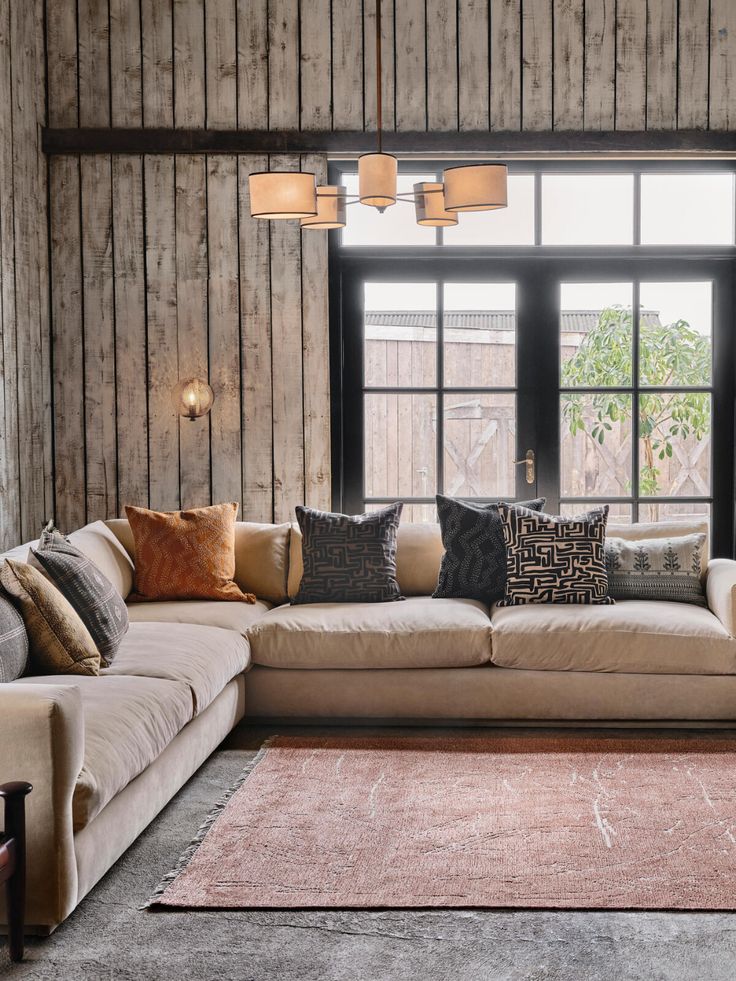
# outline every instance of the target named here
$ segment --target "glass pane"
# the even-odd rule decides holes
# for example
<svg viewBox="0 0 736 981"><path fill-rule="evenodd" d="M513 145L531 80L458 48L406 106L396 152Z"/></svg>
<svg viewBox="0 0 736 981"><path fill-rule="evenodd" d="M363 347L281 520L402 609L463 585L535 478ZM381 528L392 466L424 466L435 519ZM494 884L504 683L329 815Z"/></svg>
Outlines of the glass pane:
<svg viewBox="0 0 736 981"><path fill-rule="evenodd" d="M711 442L711 396L706 393L684 393L670 394L649 393L640 396L640 435L639 444L640 496L710 496Z"/></svg>
<svg viewBox="0 0 736 981"><path fill-rule="evenodd" d="M444 227L443 232L443 243L449 245L534 245L534 177L530 175L509 175L508 180L508 207L490 212L471 212L459 214L459 225Z"/></svg>
<svg viewBox="0 0 736 981"><path fill-rule="evenodd" d="M619 497L632 495L631 396L610 393L590 394L561 394L561 496L566 497Z"/></svg>
<svg viewBox="0 0 736 981"><path fill-rule="evenodd" d="M560 514L567 516L572 517L585 512L604 503L609 503L609 509L608 524L632 524L632 506L627 504L612 502L588 501L590 502L562 502L560 506Z"/></svg>
<svg viewBox="0 0 736 981"><path fill-rule="evenodd" d="M423 394L366 394L364 408L365 497L397 498L406 497L432 497L436 490L436 431L437 417L435 396Z"/></svg>
<svg viewBox="0 0 736 981"><path fill-rule="evenodd" d="M364 368L366 386L427 387L436 384L436 285L432 283L365 283L364 290Z"/></svg>
<svg viewBox="0 0 736 981"><path fill-rule="evenodd" d="M513 496L515 492L516 468L514 464L516 444L516 402L514 394L448 394L444 398L444 493L450 496L475 497Z"/></svg>
<svg viewBox="0 0 736 981"><path fill-rule="evenodd" d="M712 346L712 282L671 283L642 283L640 287L640 378L642 384L656 387L673 385L682 386L696 386L709 385L711 380Z"/></svg>
<svg viewBox="0 0 736 981"><path fill-rule="evenodd" d="M444 367L445 385L452 387L514 387L516 382L516 340L515 283L483 284L473 283L465 284L453 283L444 285Z"/></svg>
<svg viewBox="0 0 736 981"><path fill-rule="evenodd" d="M732 173L720 174L647 174L641 176L641 244L696 244L701 245L734 244L734 178Z"/></svg>
<svg viewBox="0 0 736 981"><path fill-rule="evenodd" d="M375 208L353 202L347 206L347 225L342 231L341 244L346 245L436 245L436 228L416 225L414 206L412 202L398 201L381 214ZM437 179L434 173L426 174L398 174L397 193L413 193L413 186L415 182L433 181ZM357 174L343 174L342 183L346 186L348 195L358 196L358 178Z"/></svg>
<svg viewBox="0 0 736 981"><path fill-rule="evenodd" d="M584 387L595 388L630 385L632 376L632 318L633 288L631 283L561 283L560 343L561 347L561 383L563 387Z"/></svg>
<svg viewBox="0 0 736 981"><path fill-rule="evenodd" d="M699 520L705 518L710 519L711 504L705 502L699 503L685 502L680 503L675 502L660 502L642 503L639 507L639 522L654 522L668 520Z"/></svg>
<svg viewBox="0 0 736 981"><path fill-rule="evenodd" d="M578 245L633 244L633 175L602 175L565 174L561 175L542 175L542 243L546 245Z"/></svg>
<svg viewBox="0 0 736 981"><path fill-rule="evenodd" d="M438 520L436 506L434 503L430 504L413 504L405 503L402 510L401 521L402 524L411 523L437 523ZM370 512L382 509L387 505L366 502L365 507L365 512Z"/></svg>

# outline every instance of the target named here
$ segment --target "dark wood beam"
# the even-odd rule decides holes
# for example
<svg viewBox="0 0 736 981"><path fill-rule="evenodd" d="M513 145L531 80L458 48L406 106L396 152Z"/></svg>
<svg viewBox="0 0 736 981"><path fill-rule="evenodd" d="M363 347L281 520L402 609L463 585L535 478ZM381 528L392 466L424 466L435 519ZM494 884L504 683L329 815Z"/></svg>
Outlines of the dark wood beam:
<svg viewBox="0 0 736 981"><path fill-rule="evenodd" d="M422 154L428 156L483 154L500 154L508 156L532 156L631 155L736 156L736 131L679 130L675 131L559 132L386 132L383 138L385 151L400 154ZM277 153L325 152L350 156L375 150L375 133L364 131L249 131L243 130L82 128L54 129L45 128L42 135L42 147L45 154L64 154Z"/></svg>

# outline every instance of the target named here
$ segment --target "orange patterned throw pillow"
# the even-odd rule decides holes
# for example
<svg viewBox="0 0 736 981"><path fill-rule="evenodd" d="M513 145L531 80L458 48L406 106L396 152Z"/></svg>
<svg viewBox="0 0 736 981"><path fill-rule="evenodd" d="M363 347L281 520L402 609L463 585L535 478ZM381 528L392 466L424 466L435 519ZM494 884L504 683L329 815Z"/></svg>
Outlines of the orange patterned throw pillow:
<svg viewBox="0 0 736 981"><path fill-rule="evenodd" d="M157 512L142 508L126 506L125 510L135 542L135 576L134 593L127 599L137 601L208 599L254 603L256 596L242 591L234 581L235 567L234 534L238 503L226 503L218 505L174 512Z"/></svg>

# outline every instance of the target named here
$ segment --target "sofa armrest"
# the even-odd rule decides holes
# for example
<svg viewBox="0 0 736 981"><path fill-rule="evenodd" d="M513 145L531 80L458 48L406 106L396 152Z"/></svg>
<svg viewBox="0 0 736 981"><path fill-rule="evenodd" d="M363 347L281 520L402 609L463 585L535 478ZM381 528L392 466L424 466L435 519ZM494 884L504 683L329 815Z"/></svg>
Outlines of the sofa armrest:
<svg viewBox="0 0 736 981"><path fill-rule="evenodd" d="M706 597L709 608L717 617L732 637L736 637L736 561L722 558L710 560L707 567L706 588Z"/></svg>
<svg viewBox="0 0 736 981"><path fill-rule="evenodd" d="M82 707L79 689L72 685L13 683L0 686L0 783L23 780L33 784L34 791L27 801L26 823L27 885L26 921L29 928L54 928L68 915L77 903L77 873L72 824L72 796L83 763L84 739ZM7 923L4 901L0 900L0 923Z"/></svg>

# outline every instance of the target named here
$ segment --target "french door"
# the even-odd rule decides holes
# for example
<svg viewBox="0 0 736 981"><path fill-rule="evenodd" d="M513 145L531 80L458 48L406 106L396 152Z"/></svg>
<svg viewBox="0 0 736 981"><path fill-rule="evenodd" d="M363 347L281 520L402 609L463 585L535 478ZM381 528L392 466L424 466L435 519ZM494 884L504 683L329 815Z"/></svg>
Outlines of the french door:
<svg viewBox="0 0 736 981"><path fill-rule="evenodd" d="M335 488L336 506L352 514L396 500L405 501L404 521L434 521L435 493L485 501L546 497L548 511L575 513L595 503L609 503L612 521L646 521L691 514L710 517L714 554L733 554L733 417L734 361L731 260L717 259L585 257L405 258L345 257L332 298L340 312L333 384L340 390L335 437L341 463Z"/></svg>

